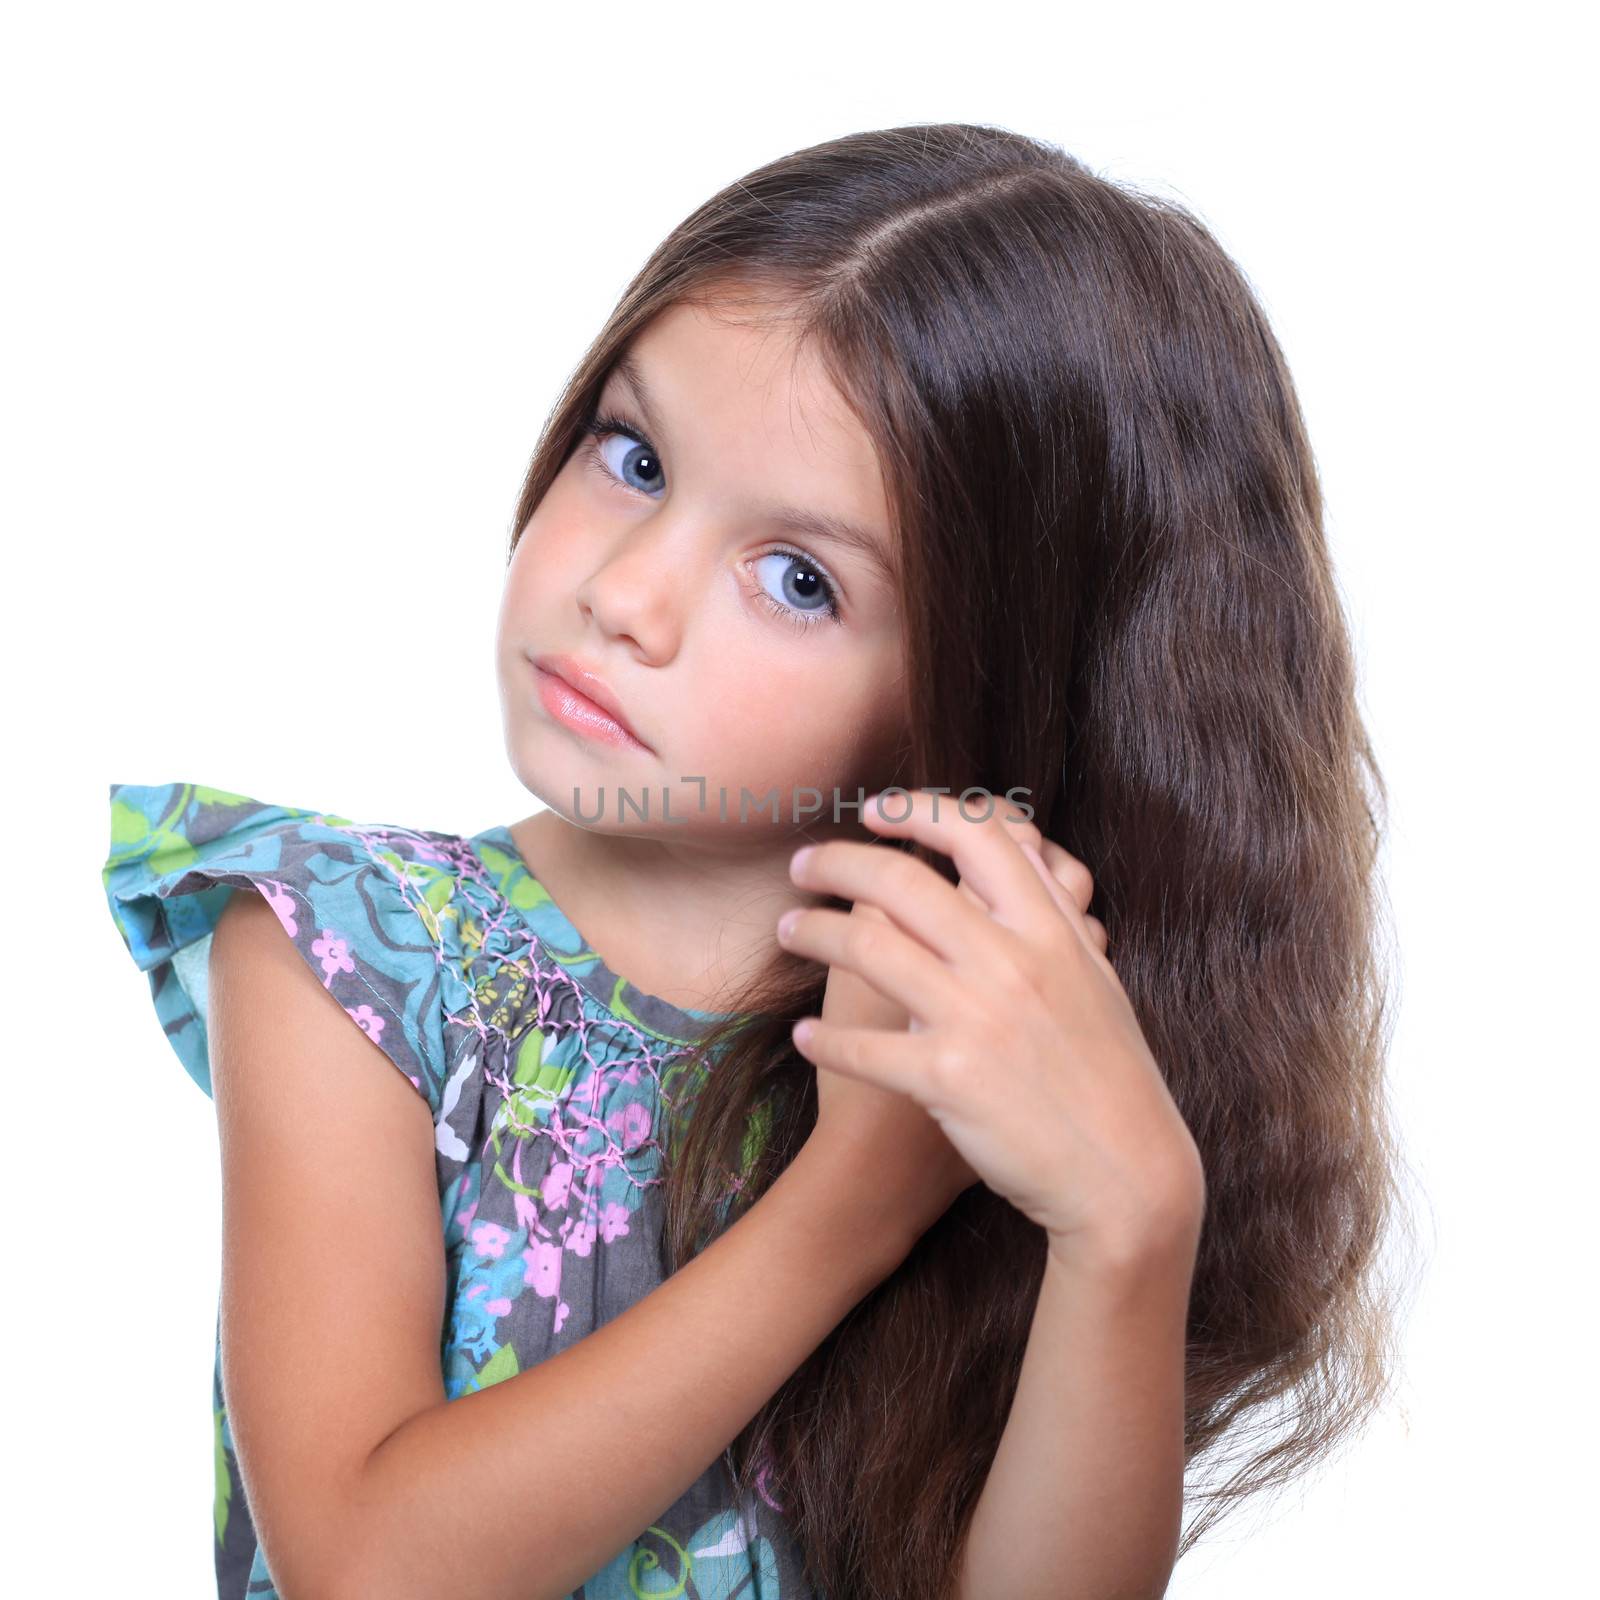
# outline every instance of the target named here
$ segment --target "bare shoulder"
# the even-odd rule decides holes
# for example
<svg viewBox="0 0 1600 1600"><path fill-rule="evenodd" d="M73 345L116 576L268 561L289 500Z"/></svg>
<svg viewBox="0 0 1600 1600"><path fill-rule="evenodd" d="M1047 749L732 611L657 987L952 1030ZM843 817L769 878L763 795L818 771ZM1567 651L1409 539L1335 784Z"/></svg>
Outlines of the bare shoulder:
<svg viewBox="0 0 1600 1600"><path fill-rule="evenodd" d="M208 1037L222 1161L223 1243L221 1320L223 1387L245 1492L272 1569L286 1592L335 1592L349 1540L343 1517L371 1449L411 1417L445 1401L440 1353L446 1272L430 1110L408 1079L323 987L263 897L247 888L232 895L215 928L209 959Z"/></svg>

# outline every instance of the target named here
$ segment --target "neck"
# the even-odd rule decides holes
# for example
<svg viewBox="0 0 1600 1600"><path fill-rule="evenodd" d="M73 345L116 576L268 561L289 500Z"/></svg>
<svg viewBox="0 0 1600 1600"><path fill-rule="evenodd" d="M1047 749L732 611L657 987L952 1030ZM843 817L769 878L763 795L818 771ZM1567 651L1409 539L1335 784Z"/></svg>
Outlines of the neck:
<svg viewBox="0 0 1600 1600"><path fill-rule="evenodd" d="M775 928L779 916L790 907L821 904L822 897L801 890L789 880L789 859L801 843L833 837L873 838L861 825L821 823L795 828L770 827L757 845L748 829L739 837L676 830L670 835L626 835L580 827L551 809L513 825L511 831L528 865L564 913L614 971L645 992L689 1009L731 1011L739 987L768 965L779 948Z"/></svg>

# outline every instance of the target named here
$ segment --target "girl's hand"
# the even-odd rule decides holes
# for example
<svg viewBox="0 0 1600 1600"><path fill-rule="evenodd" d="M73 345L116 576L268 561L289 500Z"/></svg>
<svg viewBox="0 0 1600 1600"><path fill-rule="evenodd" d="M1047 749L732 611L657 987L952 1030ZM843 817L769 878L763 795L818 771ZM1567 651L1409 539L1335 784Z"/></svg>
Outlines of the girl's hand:
<svg viewBox="0 0 1600 1600"><path fill-rule="evenodd" d="M1128 998L1108 959L1105 928L1086 911L1094 887L1088 869L996 795L990 817L971 821L955 798L917 791L890 794L885 807L910 812L903 822L881 816L874 796L861 810L864 823L886 836L909 836L952 857L962 873L959 887L906 853L839 839L819 844L791 873L797 885L853 901L851 914L815 906L796 912L783 946L829 965L845 969L907 1015L907 1025L870 1025L840 1014L796 1024L796 1045L819 1069L819 1103L827 1073L908 1097L928 1114L970 1170L1048 1232L1052 1251L1064 1258L1136 1248L1156 1232L1197 1223L1205 1191L1200 1156L1142 1035ZM858 915L863 903L883 914L875 919Z"/></svg>

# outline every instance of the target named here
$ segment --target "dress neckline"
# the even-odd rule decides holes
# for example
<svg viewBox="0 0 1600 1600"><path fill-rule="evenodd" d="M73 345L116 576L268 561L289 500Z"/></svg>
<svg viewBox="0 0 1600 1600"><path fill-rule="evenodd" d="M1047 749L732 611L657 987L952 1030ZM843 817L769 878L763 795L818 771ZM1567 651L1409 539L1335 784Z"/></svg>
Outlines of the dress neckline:
<svg viewBox="0 0 1600 1600"><path fill-rule="evenodd" d="M568 972L598 1004L614 1017L643 1028L674 1043L693 1043L713 1026L744 1014L710 1011L679 1005L643 990L611 968L554 899L527 859L507 826L495 824L465 839L474 855L487 870L515 916L548 947L553 945ZM505 860L499 863L485 855L484 846Z"/></svg>

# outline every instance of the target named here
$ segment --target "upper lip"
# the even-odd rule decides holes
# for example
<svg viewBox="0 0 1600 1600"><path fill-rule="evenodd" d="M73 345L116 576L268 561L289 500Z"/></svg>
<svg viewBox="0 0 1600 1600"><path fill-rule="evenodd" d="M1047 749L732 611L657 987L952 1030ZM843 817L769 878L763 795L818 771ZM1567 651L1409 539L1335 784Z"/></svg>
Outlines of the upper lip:
<svg viewBox="0 0 1600 1600"><path fill-rule="evenodd" d="M536 667L561 679L607 713L636 741L649 748L627 720L619 700L606 682L572 656L563 654L534 656L533 662Z"/></svg>

